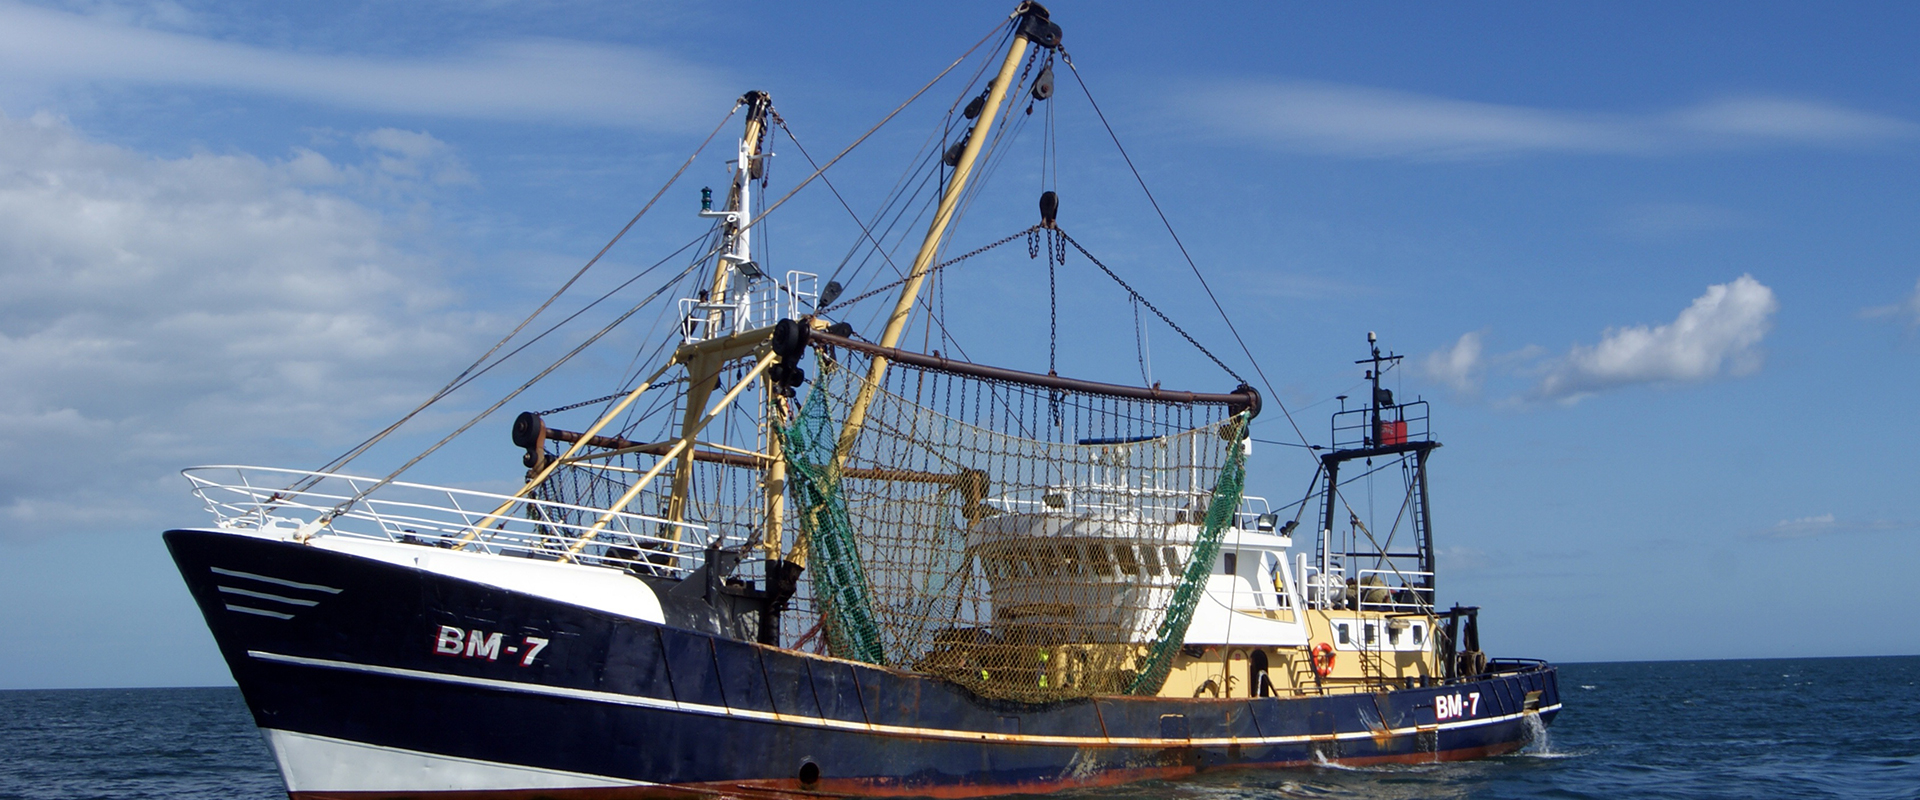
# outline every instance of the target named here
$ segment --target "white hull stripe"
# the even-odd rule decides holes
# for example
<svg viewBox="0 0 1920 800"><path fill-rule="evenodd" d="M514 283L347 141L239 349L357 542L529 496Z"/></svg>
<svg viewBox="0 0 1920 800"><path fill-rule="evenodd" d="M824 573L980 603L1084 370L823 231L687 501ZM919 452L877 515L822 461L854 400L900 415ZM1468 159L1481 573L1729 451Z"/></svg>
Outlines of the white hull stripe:
<svg viewBox="0 0 1920 800"><path fill-rule="evenodd" d="M739 709L615 693L448 674L254 651L248 651L249 656L266 661L479 687L484 688L710 716L742 718L829 729L866 731L883 734L963 741L977 741L1078 746L1136 746L1149 747L1284 744L1320 741L1369 739L1381 734L1375 731L1346 732L1328 735L1312 735L1171 739L1159 738L1059 736L949 730L867 723ZM1400 736L1433 731L1475 727L1520 719L1531 713L1551 713L1562 708L1558 703L1533 711L1429 725L1410 726L1385 730L1385 735Z"/></svg>
<svg viewBox="0 0 1920 800"><path fill-rule="evenodd" d="M225 604L225 609L229 611L254 615L269 617L283 620L293 618L292 614L285 613L229 604Z"/></svg>
<svg viewBox="0 0 1920 800"><path fill-rule="evenodd" d="M215 574L252 580L293 588L320 591L332 594L339 594L343 589L321 585L299 582L252 573L225 569L217 567L209 567L210 571Z"/></svg>
<svg viewBox="0 0 1920 800"><path fill-rule="evenodd" d="M310 607L317 605L317 601L289 597L220 585L216 588L223 593L299 606Z"/></svg>
<svg viewBox="0 0 1920 800"><path fill-rule="evenodd" d="M417 792L511 790L651 786L647 782L435 754L269 728L263 730L290 792Z"/></svg>

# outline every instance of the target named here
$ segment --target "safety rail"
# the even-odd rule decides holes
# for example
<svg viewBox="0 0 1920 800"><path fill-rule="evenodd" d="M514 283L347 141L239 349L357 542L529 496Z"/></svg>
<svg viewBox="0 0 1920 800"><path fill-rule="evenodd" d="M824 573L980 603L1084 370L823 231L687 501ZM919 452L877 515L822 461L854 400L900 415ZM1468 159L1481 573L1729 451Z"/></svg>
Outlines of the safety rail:
<svg viewBox="0 0 1920 800"><path fill-rule="evenodd" d="M378 479L291 469L213 464L181 470L221 528L375 539L511 557L558 560L664 576L684 576L704 563L704 551L711 543L728 548L741 542L715 541L706 526L628 512L615 512L599 531L594 525L610 513L602 509L487 492L394 481L361 499L360 492L379 483ZM306 529L354 497L357 502L310 532ZM517 506L495 517L492 511L510 500ZM286 486L311 480L312 486L292 492ZM585 548L575 547L583 536L593 536Z"/></svg>
<svg viewBox="0 0 1920 800"><path fill-rule="evenodd" d="M1357 583L1349 589L1358 595L1358 609L1363 610L1397 612L1428 612L1433 606L1432 572L1385 569L1361 569L1356 572ZM1369 583L1370 577L1378 582Z"/></svg>
<svg viewBox="0 0 1920 800"><path fill-rule="evenodd" d="M812 273L789 271L784 285L762 278L750 278L750 288L733 293L732 300L715 300L699 298L683 298L679 300L683 342L694 343L773 325L782 317L797 319L813 312L818 300L818 276ZM784 293L786 302L781 302Z"/></svg>
<svg viewBox="0 0 1920 800"><path fill-rule="evenodd" d="M1183 490L1122 487L1100 484L1056 486L1008 492L981 500L984 505L1004 513L1043 514L1065 518L1123 519L1158 524L1199 523L1207 510L1210 495ZM1275 533L1275 520L1264 497L1247 496L1234 514L1230 526L1237 529L1262 533Z"/></svg>
<svg viewBox="0 0 1920 800"><path fill-rule="evenodd" d="M1302 554L1298 568L1298 582L1306 595L1304 602L1308 608L1326 609L1344 606L1347 595L1344 571L1339 567L1333 567L1323 572L1319 567L1307 564Z"/></svg>
<svg viewBox="0 0 1920 800"><path fill-rule="evenodd" d="M1332 441L1334 450L1365 449L1428 441L1431 437L1429 407L1425 400L1377 408L1363 408L1335 413L1332 420Z"/></svg>

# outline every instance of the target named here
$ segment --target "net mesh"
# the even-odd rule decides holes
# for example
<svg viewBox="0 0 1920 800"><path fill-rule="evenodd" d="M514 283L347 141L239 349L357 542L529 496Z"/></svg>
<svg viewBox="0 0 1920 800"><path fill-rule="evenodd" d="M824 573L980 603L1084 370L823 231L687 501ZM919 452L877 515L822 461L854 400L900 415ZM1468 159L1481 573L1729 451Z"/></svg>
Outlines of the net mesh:
<svg viewBox="0 0 1920 800"><path fill-rule="evenodd" d="M894 365L873 395L858 436L845 437L847 417L866 383L868 356L816 350L817 375L799 412L782 429L793 518L810 549L808 572L819 633L835 656L933 673L988 697L1036 703L1099 694L1158 692L1241 500L1246 419L1221 404L1168 402L1065 393L1036 386Z"/></svg>

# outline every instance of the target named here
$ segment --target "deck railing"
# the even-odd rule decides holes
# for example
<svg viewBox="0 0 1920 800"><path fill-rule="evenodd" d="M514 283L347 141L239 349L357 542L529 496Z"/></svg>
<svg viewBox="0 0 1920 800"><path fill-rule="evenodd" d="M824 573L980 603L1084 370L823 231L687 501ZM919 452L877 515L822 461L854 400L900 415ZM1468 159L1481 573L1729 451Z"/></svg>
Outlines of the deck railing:
<svg viewBox="0 0 1920 800"><path fill-rule="evenodd" d="M615 512L600 531L593 524L610 513L605 510L496 493L394 481L360 500L311 533L399 542L511 557L558 560L659 575L682 576L701 565L707 545L736 546L734 541L714 542L706 526L628 512ZM339 505L379 482L374 478L265 467L219 465L188 468L182 472L221 528L298 531L333 512ZM517 504L504 515L490 516L492 511L510 500ZM567 552L586 535L594 537L574 555ZM285 487L311 480L312 486L294 492Z"/></svg>

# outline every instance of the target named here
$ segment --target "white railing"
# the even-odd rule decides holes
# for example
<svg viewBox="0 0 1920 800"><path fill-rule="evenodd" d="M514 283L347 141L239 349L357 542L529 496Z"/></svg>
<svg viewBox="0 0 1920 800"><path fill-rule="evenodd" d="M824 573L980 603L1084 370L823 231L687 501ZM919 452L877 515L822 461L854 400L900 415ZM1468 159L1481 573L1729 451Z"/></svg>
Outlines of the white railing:
<svg viewBox="0 0 1920 800"><path fill-rule="evenodd" d="M679 577L700 566L711 535L705 526L644 515L499 494L395 481L381 487L309 533L391 541L511 557L558 560ZM188 468L181 471L221 528L296 534L377 483L379 479L278 468L219 465ZM512 500L514 504L504 515L490 516L495 509ZM285 487L311 481L312 487L292 492ZM588 535L593 538L583 547L575 547ZM722 540L723 547L740 543ZM603 517L607 524L593 530Z"/></svg>
<svg viewBox="0 0 1920 800"><path fill-rule="evenodd" d="M683 342L694 343L774 325L782 316L796 320L813 312L818 299L818 275L790 270L784 286L763 278L743 278L749 282L745 290L731 292L732 300L684 298L678 300Z"/></svg>
<svg viewBox="0 0 1920 800"><path fill-rule="evenodd" d="M983 504L1003 512L1053 515L1065 518L1122 516L1159 522L1201 523L1212 496L1188 490L1122 486L1095 483L1026 488L985 498ZM1231 523L1232 527L1259 532L1271 532L1262 526L1261 518L1269 513L1265 498L1250 496L1244 498Z"/></svg>
<svg viewBox="0 0 1920 800"><path fill-rule="evenodd" d="M1233 519L1233 527L1262 533L1275 533L1276 519L1271 516L1269 504L1262 496L1243 496L1242 502Z"/></svg>
<svg viewBox="0 0 1920 800"><path fill-rule="evenodd" d="M1303 553L1300 557L1298 582L1306 594L1305 601L1308 607L1324 609L1344 606L1346 598L1346 588L1343 568L1335 567L1323 572L1316 566L1308 565Z"/></svg>
<svg viewBox="0 0 1920 800"><path fill-rule="evenodd" d="M1433 572L1385 569L1364 569L1356 571L1357 584L1353 589L1359 596L1359 609L1366 610L1405 612L1431 610L1433 602L1431 583ZM1420 585L1423 577L1427 586ZM1378 582L1369 584L1370 578Z"/></svg>

